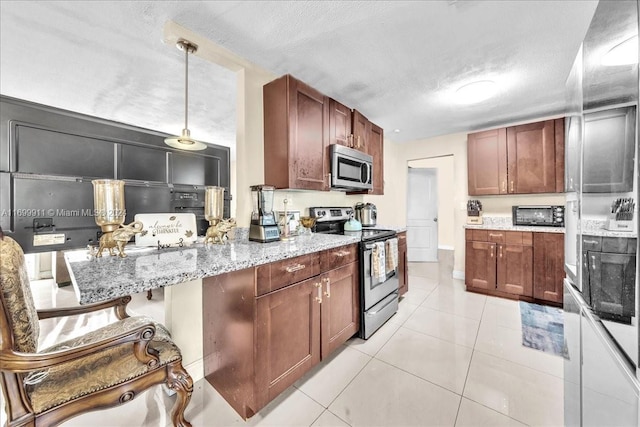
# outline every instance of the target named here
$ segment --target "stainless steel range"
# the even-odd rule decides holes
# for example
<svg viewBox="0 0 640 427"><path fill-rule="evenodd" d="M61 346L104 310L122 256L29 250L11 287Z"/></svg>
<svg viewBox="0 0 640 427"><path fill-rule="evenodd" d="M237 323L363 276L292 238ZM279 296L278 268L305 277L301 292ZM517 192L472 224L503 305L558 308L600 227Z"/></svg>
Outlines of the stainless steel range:
<svg viewBox="0 0 640 427"><path fill-rule="evenodd" d="M317 218L313 231L318 233L331 234L352 234L356 233L362 238L359 244L360 274L360 295L361 317L359 338L367 339L389 319L397 312L399 299L398 258L396 232L392 230L366 228L359 232L344 232L344 224L354 213L351 207L313 207L309 209L310 216Z"/></svg>

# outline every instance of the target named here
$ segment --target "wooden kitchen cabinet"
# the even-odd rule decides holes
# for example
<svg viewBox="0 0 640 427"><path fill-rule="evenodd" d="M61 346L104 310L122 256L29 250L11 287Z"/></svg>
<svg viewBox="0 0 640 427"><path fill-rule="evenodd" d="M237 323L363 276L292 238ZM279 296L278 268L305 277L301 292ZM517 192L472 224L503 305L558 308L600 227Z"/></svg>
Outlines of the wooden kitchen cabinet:
<svg viewBox="0 0 640 427"><path fill-rule="evenodd" d="M353 143L352 147L361 151L366 152L368 147L371 123L363 114L358 111L354 109L352 113L352 121Z"/></svg>
<svg viewBox="0 0 640 427"><path fill-rule="evenodd" d="M204 372L207 380L243 418L248 419L301 377L321 360L333 352L360 329L360 288L357 243L315 253L203 279L203 332Z"/></svg>
<svg viewBox="0 0 640 427"><path fill-rule="evenodd" d="M565 276L564 267L564 233L533 233L534 267L533 271L534 291L533 298L559 303L563 303L563 280Z"/></svg>
<svg viewBox="0 0 640 427"><path fill-rule="evenodd" d="M408 280L407 249L406 232L397 232L398 244L398 265L399 287L399 295L402 296L408 291Z"/></svg>
<svg viewBox="0 0 640 427"><path fill-rule="evenodd" d="M384 195L384 144L383 140L384 136L384 132L382 128L372 123L371 123L369 135L367 141L366 152L373 157L373 187L369 194L380 195Z"/></svg>
<svg viewBox="0 0 640 427"><path fill-rule="evenodd" d="M507 157L506 128L498 129L475 133L468 135L467 147L468 169L468 193L475 196L484 195L488 195L507 194Z"/></svg>
<svg viewBox="0 0 640 427"><path fill-rule="evenodd" d="M321 306L320 301L316 299L321 291L321 286L317 277L315 277L258 298L256 303L257 315L255 352L261 356L256 359L256 378L257 406L262 407L272 400L320 361L320 316Z"/></svg>
<svg viewBox="0 0 640 427"><path fill-rule="evenodd" d="M564 233L529 232L477 229L465 229L466 246L465 263L465 283L469 291L551 305L561 305L563 297L562 288L564 274Z"/></svg>
<svg viewBox="0 0 640 427"><path fill-rule="evenodd" d="M340 144L370 154L373 158L373 187L371 191L363 192L355 192L350 194L373 194L382 195L384 190L383 143L383 129L373 124L362 114L324 95L310 86L290 75L285 75L263 86L264 130L264 154L265 184L272 185L279 189L291 189L328 191L330 187L331 162L329 151L329 144Z"/></svg>
<svg viewBox="0 0 640 427"><path fill-rule="evenodd" d="M352 147L352 112L350 108L333 99L329 99L329 106L330 139L329 144L337 144L349 147Z"/></svg>
<svg viewBox="0 0 640 427"><path fill-rule="evenodd" d="M280 188L311 190L328 190L330 166L328 162L329 128L329 98L311 87L289 75L285 75L263 86L264 120L264 155L265 183Z"/></svg>
<svg viewBox="0 0 640 427"><path fill-rule="evenodd" d="M466 229L465 283L469 289L500 296L512 295L517 296L532 297L532 265L533 257L531 232L489 230L478 230Z"/></svg>
<svg viewBox="0 0 640 427"><path fill-rule="evenodd" d="M467 143L468 171L468 195L478 196L485 195L550 193L564 191L564 118L539 122L469 134Z"/></svg>
<svg viewBox="0 0 640 427"><path fill-rule="evenodd" d="M359 262L354 262L325 273L321 277L322 293L320 333L321 341L321 357L325 358L339 347L351 337L358 332L360 325L360 316L359 305L360 292L359 285Z"/></svg>
<svg viewBox="0 0 640 427"><path fill-rule="evenodd" d="M552 193L564 191L564 119L557 119L511 127L507 128L508 192L514 194Z"/></svg>

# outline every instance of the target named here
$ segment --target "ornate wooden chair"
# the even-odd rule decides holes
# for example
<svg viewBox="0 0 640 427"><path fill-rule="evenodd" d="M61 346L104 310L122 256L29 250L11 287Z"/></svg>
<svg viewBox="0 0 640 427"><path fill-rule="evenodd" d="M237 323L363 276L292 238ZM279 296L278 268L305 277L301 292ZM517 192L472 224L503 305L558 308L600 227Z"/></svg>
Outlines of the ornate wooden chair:
<svg viewBox="0 0 640 427"><path fill-rule="evenodd" d="M171 341L168 331L161 325L146 317L128 317L125 307L132 297L125 297L107 302L67 309L36 310L28 281L22 249L14 240L0 232L0 379L6 402L8 426L45 426L56 425L72 417L85 412L119 405L132 399L151 386L164 383L178 394L171 415L174 426L191 426L184 418L184 411L190 400L193 387L192 379L182 366L180 349ZM82 336L59 343L49 348L38 351L39 319L81 314L110 307L114 308L119 321Z"/></svg>

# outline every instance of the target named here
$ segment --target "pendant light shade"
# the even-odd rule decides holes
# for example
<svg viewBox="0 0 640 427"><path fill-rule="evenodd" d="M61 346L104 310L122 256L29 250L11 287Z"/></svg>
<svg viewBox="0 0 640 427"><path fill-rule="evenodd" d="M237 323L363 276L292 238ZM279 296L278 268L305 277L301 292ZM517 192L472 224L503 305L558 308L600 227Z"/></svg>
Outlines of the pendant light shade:
<svg viewBox="0 0 640 427"><path fill-rule="evenodd" d="M195 151L203 150L207 148L205 144L190 137L190 131L188 128L188 55L197 51L197 45L181 38L177 43L177 48L185 52L185 125L180 136L170 137L165 139L164 142L171 147L184 150Z"/></svg>

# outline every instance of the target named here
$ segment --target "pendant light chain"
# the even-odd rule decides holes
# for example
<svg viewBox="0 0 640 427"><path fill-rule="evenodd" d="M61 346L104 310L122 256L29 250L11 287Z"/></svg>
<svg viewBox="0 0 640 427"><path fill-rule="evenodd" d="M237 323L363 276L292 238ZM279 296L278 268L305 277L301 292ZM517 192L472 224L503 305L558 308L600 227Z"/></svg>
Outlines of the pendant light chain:
<svg viewBox="0 0 640 427"><path fill-rule="evenodd" d="M187 44L183 45L183 46L185 54L185 129L188 129L188 73L188 61L190 46Z"/></svg>

